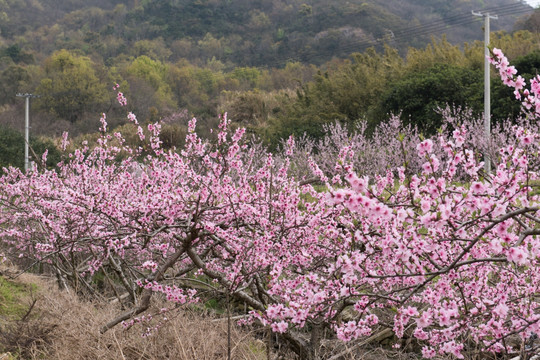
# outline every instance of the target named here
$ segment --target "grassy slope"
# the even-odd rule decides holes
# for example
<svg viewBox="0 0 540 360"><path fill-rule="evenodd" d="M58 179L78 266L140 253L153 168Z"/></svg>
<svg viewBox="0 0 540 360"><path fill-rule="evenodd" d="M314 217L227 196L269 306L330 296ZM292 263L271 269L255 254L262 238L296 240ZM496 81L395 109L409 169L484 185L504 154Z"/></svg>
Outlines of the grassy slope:
<svg viewBox="0 0 540 360"><path fill-rule="evenodd" d="M0 360L25 359L115 359L221 359L227 357L227 322L220 320L215 321L211 316L190 311L180 311L161 327L158 336L141 337L143 330L139 325L125 331L120 325L101 336L99 327L120 311L115 305L82 301L74 295L57 289L56 285L35 275L25 274L15 280L8 280L8 276L0 275ZM233 327L231 339L233 359L266 359L266 348L264 343L247 330ZM15 274L14 270L2 269L3 274Z"/></svg>

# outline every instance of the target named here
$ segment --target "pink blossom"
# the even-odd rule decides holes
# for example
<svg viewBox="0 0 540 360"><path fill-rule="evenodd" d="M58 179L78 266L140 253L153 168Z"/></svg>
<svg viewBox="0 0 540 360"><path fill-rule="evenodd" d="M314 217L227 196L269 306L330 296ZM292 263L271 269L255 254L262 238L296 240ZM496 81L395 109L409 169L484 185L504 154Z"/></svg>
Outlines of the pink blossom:
<svg viewBox="0 0 540 360"><path fill-rule="evenodd" d="M277 333L284 333L286 332L288 328L288 324L286 322L282 321L278 323L272 323L272 325L271 326L273 331Z"/></svg>
<svg viewBox="0 0 540 360"><path fill-rule="evenodd" d="M427 333L420 328L418 328L414 331L414 335L417 339L422 340L427 340L429 337L428 333Z"/></svg>
<svg viewBox="0 0 540 360"><path fill-rule="evenodd" d="M416 319L417 326L420 328L424 328L430 326L432 323L431 315L428 311L424 311L420 317Z"/></svg>
<svg viewBox="0 0 540 360"><path fill-rule="evenodd" d="M492 52L496 57L500 59L504 56L502 51L501 50L497 48L493 48Z"/></svg>
<svg viewBox="0 0 540 360"><path fill-rule="evenodd" d="M493 310L493 313L497 315L499 317L504 319L507 315L509 310L509 307L504 303L500 303L500 304L496 306Z"/></svg>
<svg viewBox="0 0 540 360"><path fill-rule="evenodd" d="M410 306L406 308L401 312L405 315L411 317L418 316L419 314L419 313L416 307L415 307Z"/></svg>
<svg viewBox="0 0 540 360"><path fill-rule="evenodd" d="M117 96L117 100L120 105L123 106L127 106L127 100L122 92L118 92Z"/></svg>
<svg viewBox="0 0 540 360"><path fill-rule="evenodd" d="M451 341L443 344L441 348L442 351L453 355L457 358L459 359L463 359L465 357L460 353L463 349L463 345L462 344L458 344L457 345L455 341Z"/></svg>
<svg viewBox="0 0 540 360"><path fill-rule="evenodd" d="M515 263L519 265L528 265L529 263L528 255L526 251L521 248L511 247L507 252L507 259L510 261Z"/></svg>
<svg viewBox="0 0 540 360"><path fill-rule="evenodd" d="M522 141L524 145L528 145L532 144L533 140L533 136L529 135L526 135L522 137L521 140Z"/></svg>
<svg viewBox="0 0 540 360"><path fill-rule="evenodd" d="M422 349L422 356L427 359L430 359L435 357L437 353L436 352L433 348L426 346L425 345Z"/></svg>
<svg viewBox="0 0 540 360"><path fill-rule="evenodd" d="M127 117L129 121L135 123L133 124L138 125L138 122L136 116L131 112L129 112Z"/></svg>
<svg viewBox="0 0 540 360"><path fill-rule="evenodd" d="M147 261L142 264L142 268L147 269L149 269L153 271L157 270L158 265L153 261Z"/></svg>
<svg viewBox="0 0 540 360"><path fill-rule="evenodd" d="M429 139L427 139L425 140L419 144L417 146L418 155L420 156L424 156L427 154L431 153L433 149L433 142Z"/></svg>
<svg viewBox="0 0 540 360"><path fill-rule="evenodd" d="M473 182L470 187L473 194L480 194L485 192L485 186L480 182Z"/></svg>

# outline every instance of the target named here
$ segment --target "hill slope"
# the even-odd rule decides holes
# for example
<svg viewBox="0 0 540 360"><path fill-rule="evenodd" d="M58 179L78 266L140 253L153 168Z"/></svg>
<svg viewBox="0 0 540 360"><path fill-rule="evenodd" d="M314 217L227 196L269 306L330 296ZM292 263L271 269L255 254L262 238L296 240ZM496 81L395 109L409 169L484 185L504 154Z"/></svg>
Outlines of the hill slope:
<svg viewBox="0 0 540 360"><path fill-rule="evenodd" d="M321 0L196 0L118 0L114 1L96 0L0 0L0 45L19 44L39 57L43 52L46 56L59 48L80 49L87 54L98 55L105 59L117 56L138 41L162 39L162 56L174 60L180 58L204 61L214 58L235 64L278 67L291 60L320 64L334 57L344 57L353 52L362 51L371 46L380 46L384 41L402 50L410 46L424 46L432 36L440 36L445 32L451 42L456 43L482 39L482 20L472 15L471 10L489 11L499 15L499 20L492 22L492 31L502 30L511 31L518 17L532 13L532 8L518 0L458 0L450 2L442 0L335 0L330 2Z"/></svg>

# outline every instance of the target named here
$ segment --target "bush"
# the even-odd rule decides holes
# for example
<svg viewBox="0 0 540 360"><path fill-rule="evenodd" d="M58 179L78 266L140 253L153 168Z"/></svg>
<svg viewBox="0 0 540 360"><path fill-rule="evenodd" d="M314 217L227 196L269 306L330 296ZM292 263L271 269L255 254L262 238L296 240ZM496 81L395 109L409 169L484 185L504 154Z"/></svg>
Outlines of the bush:
<svg viewBox="0 0 540 360"><path fill-rule="evenodd" d="M12 166L20 169L24 169L24 147L25 141L23 135L17 131L6 127L0 127L0 167L7 167ZM60 160L60 153L52 141L48 139L42 139L31 137L29 155L30 160L41 164L42 161L41 156L47 150L48 154L46 164L49 168L54 167ZM39 156L38 160L34 155Z"/></svg>

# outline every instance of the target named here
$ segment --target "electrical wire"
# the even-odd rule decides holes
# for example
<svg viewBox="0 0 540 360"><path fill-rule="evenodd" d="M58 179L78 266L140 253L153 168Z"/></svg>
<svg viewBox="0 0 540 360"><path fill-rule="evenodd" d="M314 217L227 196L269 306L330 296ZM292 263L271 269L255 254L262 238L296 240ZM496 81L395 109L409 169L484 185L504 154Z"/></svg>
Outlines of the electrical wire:
<svg viewBox="0 0 540 360"><path fill-rule="evenodd" d="M407 38L419 37L427 35L436 35L443 31L462 25L466 25L474 23L478 23L481 20L473 16L471 12L467 12L454 15L422 25L394 30L390 30L393 36L374 39L362 40L351 42L346 45L342 46L337 49L342 53L362 52L369 48L382 45L389 40L394 41L398 41ZM289 62L300 62L306 58L312 61L326 58L333 53L329 51L324 52L313 50L303 53L298 56L279 59L265 63L264 68L271 68L282 67ZM499 16L516 15L529 13L535 10L521 2L510 4L490 7L480 10L484 13L488 12Z"/></svg>
<svg viewBox="0 0 540 360"><path fill-rule="evenodd" d="M477 17L473 16L471 12L462 12L464 13L455 14L426 24L398 29L392 31L393 36L373 39L353 41L336 49L341 53L345 54L347 53L362 52L371 47L381 46L389 41L399 41L405 39L417 38L428 35L436 35L453 28L460 26L483 22ZM332 56L335 52L311 50L312 51L304 51L296 57L278 58L272 61L265 62L263 66L259 66L259 68L269 69L276 68L283 68L287 63L296 62L307 62L303 58L313 63L327 59ZM485 13L491 13L498 16L506 16L530 13L535 10L522 2L483 8L480 12ZM198 75L204 78L212 75L203 73Z"/></svg>

